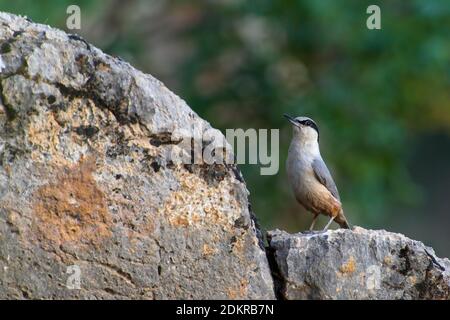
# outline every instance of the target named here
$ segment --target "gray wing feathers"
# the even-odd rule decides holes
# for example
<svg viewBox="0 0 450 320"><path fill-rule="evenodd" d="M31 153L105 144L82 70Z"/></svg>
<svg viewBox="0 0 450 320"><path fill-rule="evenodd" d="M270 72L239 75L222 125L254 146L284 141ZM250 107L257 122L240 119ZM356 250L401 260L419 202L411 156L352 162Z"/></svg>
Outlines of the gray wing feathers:
<svg viewBox="0 0 450 320"><path fill-rule="evenodd" d="M340 201L340 197L337 188L331 175L326 165L323 161L322 159L315 159L312 164L312 167L315 175L318 181L326 187L334 197Z"/></svg>

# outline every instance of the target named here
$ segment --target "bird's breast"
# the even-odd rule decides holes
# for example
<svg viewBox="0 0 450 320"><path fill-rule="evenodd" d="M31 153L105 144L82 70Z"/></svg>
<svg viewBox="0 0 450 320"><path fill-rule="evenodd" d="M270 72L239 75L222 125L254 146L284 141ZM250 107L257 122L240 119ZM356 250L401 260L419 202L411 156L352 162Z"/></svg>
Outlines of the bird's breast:
<svg viewBox="0 0 450 320"><path fill-rule="evenodd" d="M312 164L315 158L320 157L320 152L318 155L308 152L308 148L303 148L297 144L290 145L288 156L286 163L287 174L289 183L297 199L302 202L304 199L309 198L313 195L317 194L318 195L328 190L319 182L315 176Z"/></svg>
<svg viewBox="0 0 450 320"><path fill-rule="evenodd" d="M311 164L313 162L308 160L305 156L299 156L299 154L290 152L288 156L286 166L287 170L287 174L289 182L294 191L297 192L303 189L307 186L308 182L312 182L311 179L313 176L313 172Z"/></svg>
<svg viewBox="0 0 450 320"><path fill-rule="evenodd" d="M298 143L291 143L286 164L287 174L289 183L297 200L309 211L318 213L322 213L333 216L342 209L339 201L335 199L329 190L316 178L312 164L313 164L314 160L320 159L322 161L318 148L308 148Z"/></svg>

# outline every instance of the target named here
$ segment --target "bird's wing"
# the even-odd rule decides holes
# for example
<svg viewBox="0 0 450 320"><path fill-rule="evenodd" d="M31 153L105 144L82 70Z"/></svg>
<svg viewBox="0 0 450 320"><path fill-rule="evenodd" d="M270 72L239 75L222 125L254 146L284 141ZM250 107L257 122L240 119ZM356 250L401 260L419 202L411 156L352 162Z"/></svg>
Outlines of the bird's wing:
<svg viewBox="0 0 450 320"><path fill-rule="evenodd" d="M326 165L323 161L322 159L316 159L312 162L312 166L316 179L327 188L334 197L340 201L340 197L337 188L331 175Z"/></svg>

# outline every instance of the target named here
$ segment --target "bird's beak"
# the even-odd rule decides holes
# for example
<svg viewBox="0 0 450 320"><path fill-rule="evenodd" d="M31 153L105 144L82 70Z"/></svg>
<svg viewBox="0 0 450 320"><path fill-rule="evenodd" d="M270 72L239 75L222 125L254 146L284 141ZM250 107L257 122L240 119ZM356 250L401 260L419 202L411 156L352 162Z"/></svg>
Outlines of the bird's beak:
<svg viewBox="0 0 450 320"><path fill-rule="evenodd" d="M298 126L294 118L286 114L282 115L290 122L295 126Z"/></svg>

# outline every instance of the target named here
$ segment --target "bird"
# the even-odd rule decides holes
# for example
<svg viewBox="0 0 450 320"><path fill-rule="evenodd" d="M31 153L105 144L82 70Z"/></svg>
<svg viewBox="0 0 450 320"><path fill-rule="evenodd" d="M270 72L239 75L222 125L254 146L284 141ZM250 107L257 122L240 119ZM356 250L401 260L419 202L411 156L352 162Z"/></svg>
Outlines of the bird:
<svg viewBox="0 0 450 320"><path fill-rule="evenodd" d="M297 201L307 210L311 212L314 216L309 230L313 232L315 223L319 214L328 215L330 219L322 231L327 230L333 221L337 223L343 228L350 229L350 225L345 217L338 190L329 170L322 158L319 145L319 129L316 123L310 118L302 116L294 117L284 114L293 127L293 136L289 148L286 165L288 180Z"/></svg>

